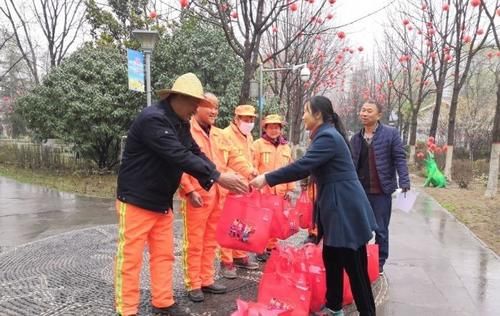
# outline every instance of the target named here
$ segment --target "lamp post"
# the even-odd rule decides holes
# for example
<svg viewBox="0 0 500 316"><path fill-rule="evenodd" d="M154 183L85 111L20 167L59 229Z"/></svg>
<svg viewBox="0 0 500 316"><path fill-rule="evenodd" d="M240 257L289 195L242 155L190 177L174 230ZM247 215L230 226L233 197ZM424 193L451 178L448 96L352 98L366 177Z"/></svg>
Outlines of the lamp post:
<svg viewBox="0 0 500 316"><path fill-rule="evenodd" d="M141 45L141 48L145 54L146 82L147 106L151 106L151 88L150 65L151 67L150 61L151 55L154 47L156 43L159 38L159 35L157 31L144 30L133 30L132 33L133 37L139 41Z"/></svg>
<svg viewBox="0 0 500 316"><path fill-rule="evenodd" d="M259 116L259 128L260 126L262 121L263 103L263 72L268 72L293 71L294 72L300 69L300 78L302 82L307 82L310 78L310 71L308 67L307 68L307 63L304 63L296 65L287 65L286 67L276 68L264 68L262 63L260 63L259 68L259 85L258 94ZM262 136L262 128L259 129L259 136ZM251 84L252 87L252 81Z"/></svg>

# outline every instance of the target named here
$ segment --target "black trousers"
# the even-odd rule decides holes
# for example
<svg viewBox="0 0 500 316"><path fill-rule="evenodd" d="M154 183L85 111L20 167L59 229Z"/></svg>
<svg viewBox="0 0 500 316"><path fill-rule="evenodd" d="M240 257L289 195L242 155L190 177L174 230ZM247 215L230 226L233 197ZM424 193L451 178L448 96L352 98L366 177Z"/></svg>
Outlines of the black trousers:
<svg viewBox="0 0 500 316"><path fill-rule="evenodd" d="M367 254L365 245L356 250L346 248L330 247L323 244L323 259L326 270L326 282L327 286L326 301L326 307L336 311L342 309L343 291L343 271L345 269L349 278L354 300L356 304L360 316L372 316L376 315L376 311L375 304L367 269Z"/></svg>

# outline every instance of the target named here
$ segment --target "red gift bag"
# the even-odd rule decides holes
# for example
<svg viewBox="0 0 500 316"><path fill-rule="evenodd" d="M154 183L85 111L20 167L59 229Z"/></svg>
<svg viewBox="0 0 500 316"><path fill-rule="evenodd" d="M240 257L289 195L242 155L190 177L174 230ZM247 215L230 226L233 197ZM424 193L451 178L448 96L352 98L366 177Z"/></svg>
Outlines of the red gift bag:
<svg viewBox="0 0 500 316"><path fill-rule="evenodd" d="M326 301L326 271L322 257L322 244L317 245L309 243L303 246L298 250L298 254L295 261L295 267L301 271L305 272L308 278L311 289L311 306L310 310L313 312L319 311ZM347 273L344 270L343 277L343 299L342 306L352 304L353 298Z"/></svg>
<svg viewBox="0 0 500 316"><path fill-rule="evenodd" d="M308 315L310 307L311 291L307 284L307 280L305 275L301 273L290 272L286 273L272 272L274 273L264 273L259 284L258 297L258 302L266 305L270 310L274 308L291 311L291 315L296 316L301 316Z"/></svg>
<svg viewBox="0 0 500 316"><path fill-rule="evenodd" d="M272 220L272 210L260 207L260 195L257 190L250 194L242 195L237 195L229 194L226 199L220 220L217 226L216 235L217 241L221 247L258 253L262 253L265 249L270 237L270 227Z"/></svg>
<svg viewBox="0 0 500 316"><path fill-rule="evenodd" d="M379 276L379 245L377 244L367 244L367 254L368 268L368 272L369 278L371 283L375 282Z"/></svg>
<svg viewBox="0 0 500 316"><path fill-rule="evenodd" d="M271 238L276 238L284 240L290 237L298 232L300 227L299 224L299 216L295 208L291 207L290 203L286 200L280 199L281 207L273 209L273 221L271 225L271 232L270 234Z"/></svg>
<svg viewBox="0 0 500 316"><path fill-rule="evenodd" d="M307 191L302 191L297 201L296 202L295 209L299 217L299 223L300 227L305 229L313 227L313 202L309 198Z"/></svg>
<svg viewBox="0 0 500 316"><path fill-rule="evenodd" d="M248 302L238 299L237 302L237 306L238 310L232 313L231 316L288 316L292 315L291 311L276 309L269 309L267 305L260 303L252 302Z"/></svg>

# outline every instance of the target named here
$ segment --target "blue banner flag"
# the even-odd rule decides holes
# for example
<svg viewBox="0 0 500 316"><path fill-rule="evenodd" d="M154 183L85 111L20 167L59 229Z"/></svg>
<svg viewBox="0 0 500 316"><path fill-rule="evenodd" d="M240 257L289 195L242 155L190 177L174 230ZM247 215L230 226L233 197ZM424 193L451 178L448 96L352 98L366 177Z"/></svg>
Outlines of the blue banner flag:
<svg viewBox="0 0 500 316"><path fill-rule="evenodd" d="M128 65L128 78L129 90L140 92L145 92L144 67L144 53L130 49L127 49Z"/></svg>

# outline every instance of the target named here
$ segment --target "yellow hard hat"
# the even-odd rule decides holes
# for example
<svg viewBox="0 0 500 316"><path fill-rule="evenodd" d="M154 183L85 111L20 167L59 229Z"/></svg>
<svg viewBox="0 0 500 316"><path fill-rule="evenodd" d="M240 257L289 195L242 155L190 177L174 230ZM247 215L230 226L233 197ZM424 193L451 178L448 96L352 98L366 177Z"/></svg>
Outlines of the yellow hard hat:
<svg viewBox="0 0 500 316"><path fill-rule="evenodd" d="M281 116L277 114L273 114L266 116L263 123L264 127L267 124L277 124L284 125L284 123Z"/></svg>
<svg viewBox="0 0 500 316"><path fill-rule="evenodd" d="M235 115L240 116L251 116L255 117L257 116L255 112L256 111L254 106L250 105L238 105L235 109Z"/></svg>
<svg viewBox="0 0 500 316"><path fill-rule="evenodd" d="M161 100L166 98L171 94L180 94L196 98L200 100L204 98L203 93L204 95L203 87L201 82L195 74L191 73L187 73L178 77L175 81L171 89L162 89L156 92Z"/></svg>

